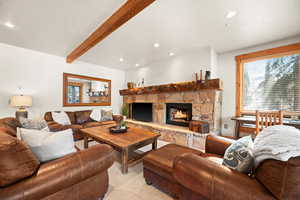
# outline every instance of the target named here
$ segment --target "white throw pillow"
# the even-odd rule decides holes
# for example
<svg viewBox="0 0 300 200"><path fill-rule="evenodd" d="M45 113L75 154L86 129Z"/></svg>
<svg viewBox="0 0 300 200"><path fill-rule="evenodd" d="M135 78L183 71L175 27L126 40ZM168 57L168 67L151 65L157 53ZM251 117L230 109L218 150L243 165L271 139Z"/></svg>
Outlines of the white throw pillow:
<svg viewBox="0 0 300 200"><path fill-rule="evenodd" d="M90 118L94 120L99 122L99 120L100 122L102 117L101 113L101 109L93 109L91 113Z"/></svg>
<svg viewBox="0 0 300 200"><path fill-rule="evenodd" d="M44 162L59 158L74 152L76 152L75 146L73 138L72 130L70 129L58 132L50 132L42 131L38 130L26 129L21 128L19 131L20 131L20 136L23 141L28 144L32 151L37 157L40 161L40 162Z"/></svg>
<svg viewBox="0 0 300 200"><path fill-rule="evenodd" d="M70 119L69 118L67 114L63 111L59 112L52 112L52 117L54 121L62 125L71 125Z"/></svg>

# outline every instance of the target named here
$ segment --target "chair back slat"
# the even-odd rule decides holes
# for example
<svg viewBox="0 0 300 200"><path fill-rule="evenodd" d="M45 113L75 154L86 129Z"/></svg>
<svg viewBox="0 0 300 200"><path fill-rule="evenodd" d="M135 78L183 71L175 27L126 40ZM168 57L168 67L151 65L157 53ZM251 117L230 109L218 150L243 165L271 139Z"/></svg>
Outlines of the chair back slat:
<svg viewBox="0 0 300 200"><path fill-rule="evenodd" d="M264 112L256 111L256 135L264 128L269 127L267 126L282 125L283 123L283 113L284 112L280 111Z"/></svg>

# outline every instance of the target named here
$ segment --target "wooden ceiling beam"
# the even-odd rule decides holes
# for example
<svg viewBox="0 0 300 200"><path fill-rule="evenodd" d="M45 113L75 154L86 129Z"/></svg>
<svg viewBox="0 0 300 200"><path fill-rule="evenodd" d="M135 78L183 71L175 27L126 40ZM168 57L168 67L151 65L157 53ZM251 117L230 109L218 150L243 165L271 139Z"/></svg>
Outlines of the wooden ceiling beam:
<svg viewBox="0 0 300 200"><path fill-rule="evenodd" d="M112 33L128 21L155 1L156 0L129 0L124 4L109 18L94 32L83 42L74 50L68 55L66 59L67 63L71 63L75 60L81 56Z"/></svg>

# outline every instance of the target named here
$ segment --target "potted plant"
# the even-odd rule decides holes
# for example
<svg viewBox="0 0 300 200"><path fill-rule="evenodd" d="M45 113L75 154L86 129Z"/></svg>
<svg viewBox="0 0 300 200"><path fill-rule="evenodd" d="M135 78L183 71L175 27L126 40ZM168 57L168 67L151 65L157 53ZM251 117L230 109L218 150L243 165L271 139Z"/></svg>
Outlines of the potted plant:
<svg viewBox="0 0 300 200"><path fill-rule="evenodd" d="M121 112L124 117L124 120L129 117L129 104L125 103L122 105Z"/></svg>

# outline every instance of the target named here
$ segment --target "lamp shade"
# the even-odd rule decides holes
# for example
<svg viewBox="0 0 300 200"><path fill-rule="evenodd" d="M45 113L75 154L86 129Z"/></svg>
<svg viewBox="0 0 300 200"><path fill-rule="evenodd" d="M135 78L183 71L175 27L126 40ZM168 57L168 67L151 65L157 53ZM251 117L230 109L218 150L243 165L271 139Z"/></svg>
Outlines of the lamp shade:
<svg viewBox="0 0 300 200"><path fill-rule="evenodd" d="M25 96L22 95L18 96L12 96L10 99L10 105L14 107L31 107L32 105L32 97L30 96Z"/></svg>

